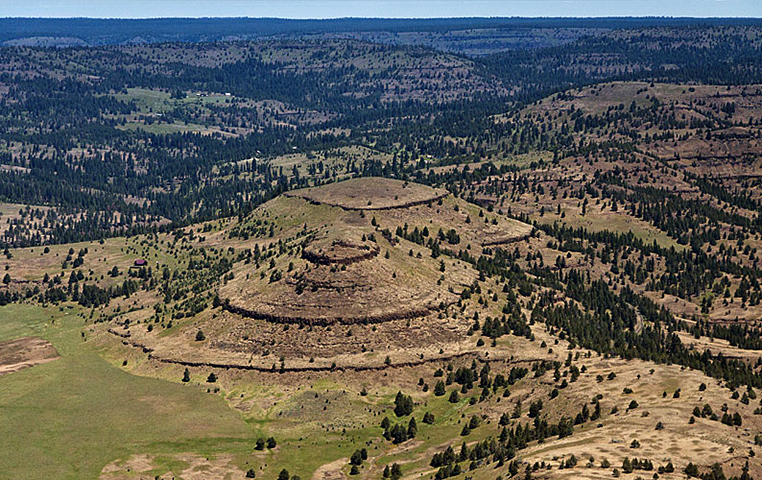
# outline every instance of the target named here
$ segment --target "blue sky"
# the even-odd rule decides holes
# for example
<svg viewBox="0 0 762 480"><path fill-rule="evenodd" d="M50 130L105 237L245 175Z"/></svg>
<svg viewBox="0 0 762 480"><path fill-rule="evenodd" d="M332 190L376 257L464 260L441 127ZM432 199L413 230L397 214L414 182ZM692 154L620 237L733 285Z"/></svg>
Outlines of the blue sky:
<svg viewBox="0 0 762 480"><path fill-rule="evenodd" d="M421 1L389 0L0 0L0 17L87 17L110 18L185 17L242 17L325 18L348 17L389 17L400 18L490 16L526 16L535 17L580 16L584 17L609 16L762 17L762 0L425 0Z"/></svg>

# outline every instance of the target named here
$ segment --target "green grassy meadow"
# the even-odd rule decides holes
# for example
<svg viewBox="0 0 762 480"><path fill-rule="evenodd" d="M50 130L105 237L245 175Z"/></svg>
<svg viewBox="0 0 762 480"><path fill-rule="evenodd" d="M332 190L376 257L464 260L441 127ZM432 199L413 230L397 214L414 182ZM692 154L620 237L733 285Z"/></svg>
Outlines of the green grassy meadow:
<svg viewBox="0 0 762 480"><path fill-rule="evenodd" d="M96 478L106 463L136 453L170 454L176 452L194 452L210 455L223 451L243 453L252 449L256 432L218 396L208 394L201 388L131 375L111 365L86 346L80 334L81 320L72 309L56 310L24 305L0 306L0 341L33 335L48 339L59 351L61 359L0 377L0 451L0 471L5 478Z"/></svg>

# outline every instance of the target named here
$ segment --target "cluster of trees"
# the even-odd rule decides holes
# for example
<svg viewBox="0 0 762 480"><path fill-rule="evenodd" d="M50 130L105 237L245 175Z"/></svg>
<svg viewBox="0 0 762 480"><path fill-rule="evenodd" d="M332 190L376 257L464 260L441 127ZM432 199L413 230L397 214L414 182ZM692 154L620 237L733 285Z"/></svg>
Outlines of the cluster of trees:
<svg viewBox="0 0 762 480"><path fill-rule="evenodd" d="M444 452L435 454L430 463L432 467L439 467L434 477L438 480L458 475L462 472L460 463L467 461L475 462L486 459L489 457L500 466L513 459L518 451L527 447L531 441L543 440L553 436L564 438L573 434L573 423L570 418L562 417L556 424L549 424L547 419L537 416L532 424L519 424L513 428L504 427L497 438L489 438L469 448L465 443L461 447L460 451L457 455L452 447L448 447Z"/></svg>
<svg viewBox="0 0 762 480"><path fill-rule="evenodd" d="M403 423L397 423L392 425L389 419L386 416L382 421L380 425L383 430L382 436L386 439L391 441L395 444L399 444L414 438L417 434L418 430L417 423L414 417L411 417L406 427Z"/></svg>
<svg viewBox="0 0 762 480"><path fill-rule="evenodd" d="M719 463L712 464L710 471L704 473L700 473L698 466L691 462L685 467L684 472L689 478L698 478L702 480L753 480L749 473L748 461L744 466L742 470L742 474L738 477L733 476L731 477L726 477L722 467Z"/></svg>

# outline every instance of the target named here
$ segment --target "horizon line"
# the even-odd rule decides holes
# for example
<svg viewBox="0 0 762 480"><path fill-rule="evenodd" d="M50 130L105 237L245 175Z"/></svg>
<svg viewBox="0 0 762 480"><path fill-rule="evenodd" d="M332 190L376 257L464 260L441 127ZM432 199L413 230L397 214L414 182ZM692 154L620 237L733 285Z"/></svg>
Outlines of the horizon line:
<svg viewBox="0 0 762 480"><path fill-rule="evenodd" d="M629 15L585 16L533 16L445 16L423 17L344 16L334 17L289 17L267 16L167 16L145 17L93 17L81 16L59 17L31 16L2 16L0 20L166 20L176 19L181 20L220 20L231 19L309 21L360 20L453 20L461 19L468 20L517 20L521 19L536 20L540 19L547 20L576 20L611 19L653 19L676 20L710 20L739 19L762 20L762 16L680 16L658 15Z"/></svg>

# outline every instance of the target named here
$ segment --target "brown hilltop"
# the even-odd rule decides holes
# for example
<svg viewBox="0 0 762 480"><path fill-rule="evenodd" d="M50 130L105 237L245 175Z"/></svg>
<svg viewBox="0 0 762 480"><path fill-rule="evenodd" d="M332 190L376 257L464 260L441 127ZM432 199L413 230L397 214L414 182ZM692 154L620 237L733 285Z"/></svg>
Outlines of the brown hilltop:
<svg viewBox="0 0 762 480"><path fill-rule="evenodd" d="M236 272L234 279L220 289L220 295L225 301L228 310L248 317L283 323L315 325L374 323L425 316L455 303L462 290L473 281L474 271L461 262L441 272L443 258L433 259L429 250L405 239L384 233L395 231L398 218L407 218L406 224L432 222L432 217L436 217L449 228L451 221L441 208L434 210L433 205L449 196L448 192L422 185L382 178L361 178L293 192L284 196L293 202L291 216L297 211L312 208L302 204L298 199L305 199L313 205L327 205L343 212L334 212L340 219L329 225L317 225L317 231L307 236L296 248L300 251L287 255L288 267L281 281L273 281L269 273L262 277L261 267L248 265ZM477 243L503 242L522 237L523 233L499 228L500 224L490 225L491 236L476 230ZM365 210L375 209L373 220L365 216ZM426 213L416 212L416 208L423 208Z"/></svg>
<svg viewBox="0 0 762 480"><path fill-rule="evenodd" d="M302 198L316 204L322 204L335 206L348 210L363 210L368 211L377 210L403 209L419 205L430 204L449 195L446 190L433 188L428 186L391 179L378 177L369 177L334 183L329 185L302 189L285 193L285 196Z"/></svg>
<svg viewBox="0 0 762 480"><path fill-rule="evenodd" d="M322 369L335 363L340 368L383 365L386 354L393 356L395 364L452 355L452 351L463 352L461 344L472 321L452 307L479 274L470 264L443 253L435 259L427 243L437 241L449 251L468 250L473 257L482 254L482 245L520 241L532 231L528 225L489 213L438 189L397 180L373 178L361 178L288 193L265 204L222 234L231 240L245 238L237 247L253 253L236 264L218 290L224 309L204 313L172 335L160 337L133 330L132 341L151 350L154 357L171 361L189 361L271 368L274 358L283 358L287 368ZM193 340L197 331L202 329L207 339L202 345ZM455 231L456 240L439 237L439 232ZM413 239L415 229L426 234Z"/></svg>

